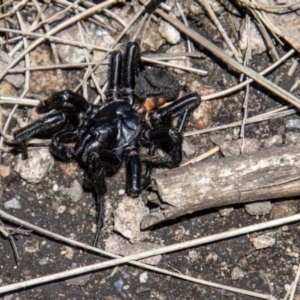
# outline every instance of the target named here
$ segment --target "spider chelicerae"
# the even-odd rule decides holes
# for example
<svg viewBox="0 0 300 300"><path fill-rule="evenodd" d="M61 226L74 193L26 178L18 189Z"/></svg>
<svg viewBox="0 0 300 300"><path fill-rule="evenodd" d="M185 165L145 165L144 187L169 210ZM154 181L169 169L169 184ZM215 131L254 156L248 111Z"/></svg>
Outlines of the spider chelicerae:
<svg viewBox="0 0 300 300"><path fill-rule="evenodd" d="M67 90L55 93L49 101L42 102L43 110L56 110L51 113L14 133L15 140L22 145L23 158L27 157L26 141L33 135L59 125L68 125L67 128L54 134L51 141L50 149L55 156L67 162L74 160L78 161L86 171L86 182L94 191L96 196L97 220L97 229L92 245L96 246L101 231L104 208L104 196L106 192L105 177L114 175L124 163L126 170L126 193L133 197L137 196L149 185L152 168L172 168L178 166L182 159L182 135L192 112L200 104L200 99L197 93L190 94L163 107L161 105L176 98L179 92L179 85L175 78L166 70L154 68L145 71L140 61L140 52L137 43L128 43L123 56L121 51L114 51L111 55L110 70L108 86L108 101L100 105L94 105L88 102L80 95ZM165 152L165 156L155 156L156 148L160 148ZM140 155L141 147L147 147L149 155ZM142 168L143 164L146 173L142 176ZM65 144L71 142L75 144L71 147ZM176 124L172 125L175 117L177 119ZM72 106L67 108L65 103Z"/></svg>

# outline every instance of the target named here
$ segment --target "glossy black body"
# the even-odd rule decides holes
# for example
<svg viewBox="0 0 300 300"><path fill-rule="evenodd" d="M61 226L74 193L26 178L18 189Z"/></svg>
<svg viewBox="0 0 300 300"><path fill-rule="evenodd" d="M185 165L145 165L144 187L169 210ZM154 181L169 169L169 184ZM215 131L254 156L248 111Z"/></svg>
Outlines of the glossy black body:
<svg viewBox="0 0 300 300"><path fill-rule="evenodd" d="M86 185L92 188L96 195L96 202L98 214L97 219L98 228L93 243L95 247L99 237L104 209L104 196L106 191L105 178L114 175L124 162L126 170L126 193L133 197L138 196L144 188L149 185L152 167L172 168L178 166L182 158L181 149L182 135L190 115L200 102L198 94L194 93L173 102L165 108L154 107L149 110L145 108L144 101L134 93L134 89L142 90L145 98L149 95L153 98L153 86L156 91L154 96L161 98L175 97L179 90L178 82L165 71L158 72L162 77L167 76L167 80L162 80L161 88L153 85L160 85L160 80L152 80L153 74L148 75L143 72L145 79L141 80L143 87L136 86L136 79L142 71L142 67L140 63L139 48L136 43L127 43L123 61L123 54L119 51L113 52L111 56L111 72L109 78L108 102L101 105L94 105L89 103L81 96L70 91L64 91L54 94L50 101L43 103L43 110L57 109L45 117L15 132L14 136L16 141L22 145L23 157L27 158L26 140L38 132L46 130L60 124L67 125L68 129L60 131L53 135L50 149L54 155L65 161L77 160L86 169ZM155 157L155 151L158 147L167 152L165 157ZM139 153L142 146L149 149L149 156L141 157ZM75 147L66 147L66 142L75 142ZM172 126L172 120L178 118L176 126ZM142 177L142 165L145 165L145 173ZM71 108L64 107L66 103L71 104ZM163 88L167 81L168 89ZM155 99L150 101L151 104L156 103ZM178 91L169 92L173 89Z"/></svg>

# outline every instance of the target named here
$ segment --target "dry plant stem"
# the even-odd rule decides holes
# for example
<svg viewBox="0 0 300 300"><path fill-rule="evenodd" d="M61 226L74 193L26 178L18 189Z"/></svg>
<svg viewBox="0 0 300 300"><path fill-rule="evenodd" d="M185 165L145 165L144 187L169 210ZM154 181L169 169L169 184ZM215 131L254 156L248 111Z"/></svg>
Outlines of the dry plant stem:
<svg viewBox="0 0 300 300"><path fill-rule="evenodd" d="M206 158L207 158L212 155L218 152L219 152L219 146L218 146L206 152L205 153L193 158L193 159L190 160L184 163L181 163L179 167L181 167L198 162L205 159Z"/></svg>
<svg viewBox="0 0 300 300"><path fill-rule="evenodd" d="M29 280L0 287L0 294L6 293L12 291L56 280L78 275L126 263L142 264L134 261L149 257L181 250L230 238L258 231L299 221L300 219L300 214L296 215L248 226L200 238L194 240L163 247L153 250L115 259L104 262L62 272ZM54 235L48 231L16 218L0 210L0 217L4 219L34 230L43 234L45 233L50 234L52 238L61 240L75 246L82 247L98 253L105 252L101 250L57 235ZM238 293L242 292L245 294L264 299L273 299L271 295L266 295L229 287L225 288ZM199 279L164 270L163 271L164 274L171 274L176 277L184 279L189 278L192 282L202 283L203 281ZM160 269L147 264L147 269L157 271L154 269ZM213 287L222 288L222 286L214 283L208 283ZM111 256L116 256L112 254L108 254Z"/></svg>
<svg viewBox="0 0 300 300"><path fill-rule="evenodd" d="M286 101L298 108L300 108L300 100L277 85L263 77L253 70L247 67L241 65L233 59L231 58L220 49L213 44L209 41L177 20L171 16L166 14L160 9L156 9L155 12L165 20L172 24L175 27L183 33L187 35L196 42L203 46L206 49L227 65L234 70L239 73L243 73L254 80L257 83L281 99Z"/></svg>
<svg viewBox="0 0 300 300"><path fill-rule="evenodd" d="M292 7L300 4L300 2L292 3L292 4L269 6L260 4L255 1L251 0L252 1L246 0L242 0L243 5L249 7L256 9L264 10L265 11L275 13L283 13L282 11L280 12L280 10L285 9L289 9L289 11L293 11L295 9L300 9L297 7L293 9Z"/></svg>
<svg viewBox="0 0 300 300"><path fill-rule="evenodd" d="M183 23L187 26L188 26L188 23L183 11L181 7L181 6L178 1L176 1L176 5L182 19ZM187 46L189 54L191 51L192 53L192 45L190 40L187 36Z"/></svg>
<svg viewBox="0 0 300 300"><path fill-rule="evenodd" d="M39 71L44 70L63 69L67 69L72 68L70 69L79 68L83 68L91 66L93 66L97 63L88 62L90 63L85 62L87 63L70 63L54 65L47 65L31 67L25 68L27 67L21 68L15 68L11 70L8 71L8 73L14 73L12 74L19 73L24 73L24 71ZM104 63L101 65L106 65L106 63Z"/></svg>
<svg viewBox="0 0 300 300"><path fill-rule="evenodd" d="M299 58L298 58L294 60L293 63L288 72L288 76L289 76L291 77L294 73L296 69L299 64Z"/></svg>
<svg viewBox="0 0 300 300"><path fill-rule="evenodd" d="M268 53L269 53L273 61L274 62L280 59L280 58L274 45L266 29L261 20L257 15L256 11L252 9L248 9L255 20L255 22L263 38L266 43L268 49Z"/></svg>
<svg viewBox="0 0 300 300"><path fill-rule="evenodd" d="M61 38L52 36L48 36L44 34L36 33L24 30L24 31L14 29L4 28L0 28L0 32L9 32L27 36L29 38L30 36L35 37L39 37L44 38L50 42L55 41L59 43L71 45L80 47L84 47L88 49L92 49L106 52L110 52L112 50L104 47L100 47L92 44L86 44L76 41ZM15 39L11 39L7 42L12 43L16 40ZM6 44L6 41L2 41L4 42L0 42L0 45L5 44Z"/></svg>
<svg viewBox="0 0 300 300"><path fill-rule="evenodd" d="M209 3L205 0L198 0L197 2L204 7L210 18L214 24L232 52L236 59L239 63L242 63L242 61L237 51L229 38L226 33L221 24L217 18Z"/></svg>
<svg viewBox="0 0 300 300"><path fill-rule="evenodd" d="M4 237L6 237L9 241L13 250L16 262L17 264L19 260L19 257L16 245L15 244L13 237L12 238L13 230L10 228L9 230L0 220L0 231Z"/></svg>
<svg viewBox="0 0 300 300"><path fill-rule="evenodd" d="M5 104L15 104L27 106L37 106L40 102L39 100L33 99L23 99L15 97L5 96L0 95L0 105Z"/></svg>
<svg viewBox="0 0 300 300"><path fill-rule="evenodd" d="M77 9L80 13L85 11L87 9L78 5L79 2L89 8L95 6L95 4L83 0L81 1L72 2L64 0L54 0L52 1L67 8L66 10L72 8ZM97 14L95 14L89 17L90 20L95 20L97 25L99 23L100 23L102 27L106 28L113 32L115 32L115 29L110 26L108 26L106 20ZM87 5L88 3L92 5ZM122 3L124 3L123 0Z"/></svg>
<svg viewBox="0 0 300 300"><path fill-rule="evenodd" d="M124 1L122 0L109 0L105 2L97 5L93 7L84 11L83 12L68 19L64 22L60 24L53 28L48 32L45 35L50 37L51 36L68 27L80 20L88 17L98 12L104 8L108 7L116 3L124 3ZM23 59L25 55L38 46L46 40L48 40L44 37L40 37L42 38L37 39L24 50L11 62L4 68L0 74L0 79L1 81L6 74L8 70L12 68L19 62Z"/></svg>
<svg viewBox="0 0 300 300"><path fill-rule="evenodd" d="M146 12L143 17L142 19L137 26L137 27L136 31L134 35L130 40L132 42L136 41L137 38L143 27L147 20L148 18L149 22L151 20L150 15Z"/></svg>
<svg viewBox="0 0 300 300"><path fill-rule="evenodd" d="M175 64L159 61L156 60L143 57L142 60L143 62L160 65L163 66L170 67L186 71L198 74L199 75L203 76L207 75L207 71L205 71L193 68L181 66L177 64Z"/></svg>
<svg viewBox="0 0 300 300"><path fill-rule="evenodd" d="M0 15L0 20L4 18L8 17L14 14L18 11L22 10L23 7L27 4L29 0L24 0L20 2L16 5L7 13Z"/></svg>
<svg viewBox="0 0 300 300"><path fill-rule="evenodd" d="M273 36L273 38L277 41L279 45L284 46L284 44L280 39L278 36L281 36L281 33L279 29L270 22L266 15L262 12L257 10L254 10L261 21L269 30Z"/></svg>
<svg viewBox="0 0 300 300"><path fill-rule="evenodd" d="M247 84L245 88L245 94L243 106L243 117L241 127L240 137L242 138L241 151L242 154L244 150L245 125L248 114L248 109L249 89L249 84ZM246 24L248 33L247 36L247 49L245 55L244 62L244 66L246 66L249 62L251 58L251 29L250 18L248 14L246 14ZM246 79L247 81L247 76Z"/></svg>
<svg viewBox="0 0 300 300"><path fill-rule="evenodd" d="M290 295L290 299L288 300L292 300L296 298L294 298L296 290L298 286L300 275L300 265L298 265L298 270L294 281L291 287Z"/></svg>

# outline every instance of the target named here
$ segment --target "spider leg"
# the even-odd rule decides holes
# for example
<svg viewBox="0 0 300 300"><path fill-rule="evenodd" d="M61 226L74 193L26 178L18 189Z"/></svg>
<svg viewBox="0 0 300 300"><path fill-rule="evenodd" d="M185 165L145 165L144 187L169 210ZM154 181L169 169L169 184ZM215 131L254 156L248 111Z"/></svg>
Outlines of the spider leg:
<svg viewBox="0 0 300 300"><path fill-rule="evenodd" d="M64 142L70 142L74 141L78 138L79 134L79 130L75 129L73 130L69 130L61 132L58 133L53 136L50 147L51 151L58 157L65 161L71 161L74 157L74 150L64 145Z"/></svg>
<svg viewBox="0 0 300 300"><path fill-rule="evenodd" d="M182 141L182 137L178 130L174 127L165 125L160 126L156 127L145 132L145 136L147 137L149 142L155 144L163 144L167 145L170 150L169 152L169 156L165 157L157 157L143 158L142 161L150 164L154 167L171 168L175 167L179 165L182 159L181 146Z"/></svg>
<svg viewBox="0 0 300 300"><path fill-rule="evenodd" d="M140 59L140 55L139 46L135 43L127 43L125 52L124 56L123 75L123 97L125 101L132 105L135 103L136 98L134 94L135 80L135 79L139 74L141 70L142 66Z"/></svg>
<svg viewBox="0 0 300 300"><path fill-rule="evenodd" d="M137 151L136 147L130 147L127 149L125 149L125 155L126 177L126 194L127 194L133 197L137 197L141 192L141 163L138 151Z"/></svg>
<svg viewBox="0 0 300 300"><path fill-rule="evenodd" d="M42 110L48 111L55 108L59 108L63 106L64 104L68 103L72 105L76 110L82 112L86 112L90 109L92 105L87 102L85 98L84 98L80 95L70 91L66 90L59 92L53 94L50 100L42 102L38 107Z"/></svg>
<svg viewBox="0 0 300 300"><path fill-rule="evenodd" d="M36 121L29 125L18 130L14 134L14 138L17 142L21 144L23 156L24 160L28 157L27 148L25 141L35 134L48 129L54 126L54 125L58 125L64 123L69 123L74 125L78 125L80 121L77 113L63 110L50 114L41 119Z"/></svg>
<svg viewBox="0 0 300 300"><path fill-rule="evenodd" d="M151 163L149 162L147 162L145 163L146 167L145 174L143 176L141 182L142 189L146 189L150 184L151 182L151 178L150 178L152 171L153 168ZM151 158L154 155L155 151L156 148L154 144L152 144L149 149L148 154Z"/></svg>
<svg viewBox="0 0 300 300"><path fill-rule="evenodd" d="M169 118L179 117L177 123L176 127L179 133L185 132L184 131L190 116L193 111L200 103L200 99L198 94L196 93L192 93L180 99L179 99L168 106L160 109L155 112L161 120L162 119L170 117Z"/></svg>
<svg viewBox="0 0 300 300"><path fill-rule="evenodd" d="M121 78L122 68L122 53L119 51L115 51L111 53L110 70L109 78L108 83L108 97L110 101L115 101L120 99Z"/></svg>
<svg viewBox="0 0 300 300"><path fill-rule="evenodd" d="M100 149L96 152L92 152L96 149L93 149L91 153L89 153L87 162L88 174L89 178L92 182L93 188L95 189L96 197L97 222L97 228L93 242L94 248L97 244L103 224L104 206L104 196L106 192L105 176L107 175L107 168L116 170L121 166L121 161L117 155L113 152L109 150L104 149Z"/></svg>

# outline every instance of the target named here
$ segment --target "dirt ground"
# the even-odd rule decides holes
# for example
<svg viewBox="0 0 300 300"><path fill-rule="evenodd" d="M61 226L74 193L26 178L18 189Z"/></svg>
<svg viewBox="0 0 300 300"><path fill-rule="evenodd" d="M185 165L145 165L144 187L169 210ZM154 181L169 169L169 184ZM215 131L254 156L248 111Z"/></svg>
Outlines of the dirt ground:
<svg viewBox="0 0 300 300"><path fill-rule="evenodd" d="M299 229L300 223L296 222L278 227L170 253L163 254L157 267L203 280L272 296L276 299L284 299L292 284L298 271L300 243ZM9 214L40 227L81 242L91 244L95 230L95 201L91 192L79 188L80 198L75 201L76 194L69 194L75 184L83 185L84 170L75 162L66 163L55 158L52 165L39 183L28 183L14 169L21 154L7 142L1 156L1 166L8 167L8 175L1 169L0 183L1 209ZM220 288L211 287L161 274L126 264L90 273L80 281L57 280L0 295L0 299L8 300L25 299L103 299L107 300L130 299L190 300L195 299L257 299L250 296ZM11 242L2 232L0 239L0 287L67 270L106 261L105 257L59 242L34 232L13 235L15 251ZM211 209L184 216L152 227L144 241L160 246L166 246L246 226L296 214L300 211L300 202L298 198L288 199L272 199L265 204L270 208L265 212L251 215L244 205L234 205L226 210ZM173 72L181 86L181 94L185 95L197 89L204 97L240 83L240 76L200 46L193 42L194 51L203 56L189 58L190 66L208 71L205 77L191 72ZM245 88L220 99L204 102L198 118L195 114L186 131L215 127L242 120L244 111ZM259 143L261 149L300 141L300 119L297 113L289 116L246 125L244 136ZM113 235L122 236L114 231L114 211L124 196L125 182L125 172L123 168L115 176L107 180L106 207L105 222L98 245L102 249L107 249L106 241ZM189 26L228 53L228 48L212 22L196 1L178 2L186 15ZM240 138L240 126L184 138L185 139L184 162L215 147L214 136L219 134L233 141ZM249 87L248 118L288 104L256 84ZM298 56L294 56L265 77L299 98L299 89L292 87L299 81L300 69L298 63L293 73L289 73ZM212 1L217 15L225 30L237 47L239 35L229 21L232 17L240 25L245 16L245 9L238 8L239 16L235 16L223 6ZM248 66L259 72L271 64L273 59L267 51L256 55L254 50ZM20 124L20 120L24 115L24 124L32 122L31 107L26 110L20 105L10 124L8 135ZM84 75L84 68L62 71L71 90ZM119 7L107 8L124 18L133 10L129 18L138 11L134 3L127 2L125 8ZM260 250L252 241L265 235L273 242ZM152 188L142 192L142 200L146 207L153 208L153 204L146 200L154 195ZM285 44L281 46L272 39L280 58L290 50L292 46ZM156 53L165 53L171 46L164 38ZM29 18L35 11L32 6L19 10L23 16ZM3 125L11 109L12 105L3 105L2 110ZM1 220L6 227L23 231L12 222ZM29 91L33 99L42 94L36 87ZM211 161L222 159L223 155L219 152L206 159ZM181 34L178 44L187 46L186 36ZM14 208L4 205L13 198L17 204ZM129 41L132 36L132 32L122 39L123 43ZM175 1L167 2L177 14ZM88 93L92 100L96 93L92 88ZM300 299L300 291L296 291L294 299ZM49 51L50 47L47 42L43 47ZM16 264L15 252L20 256ZM21 95L20 88L15 94Z"/></svg>

